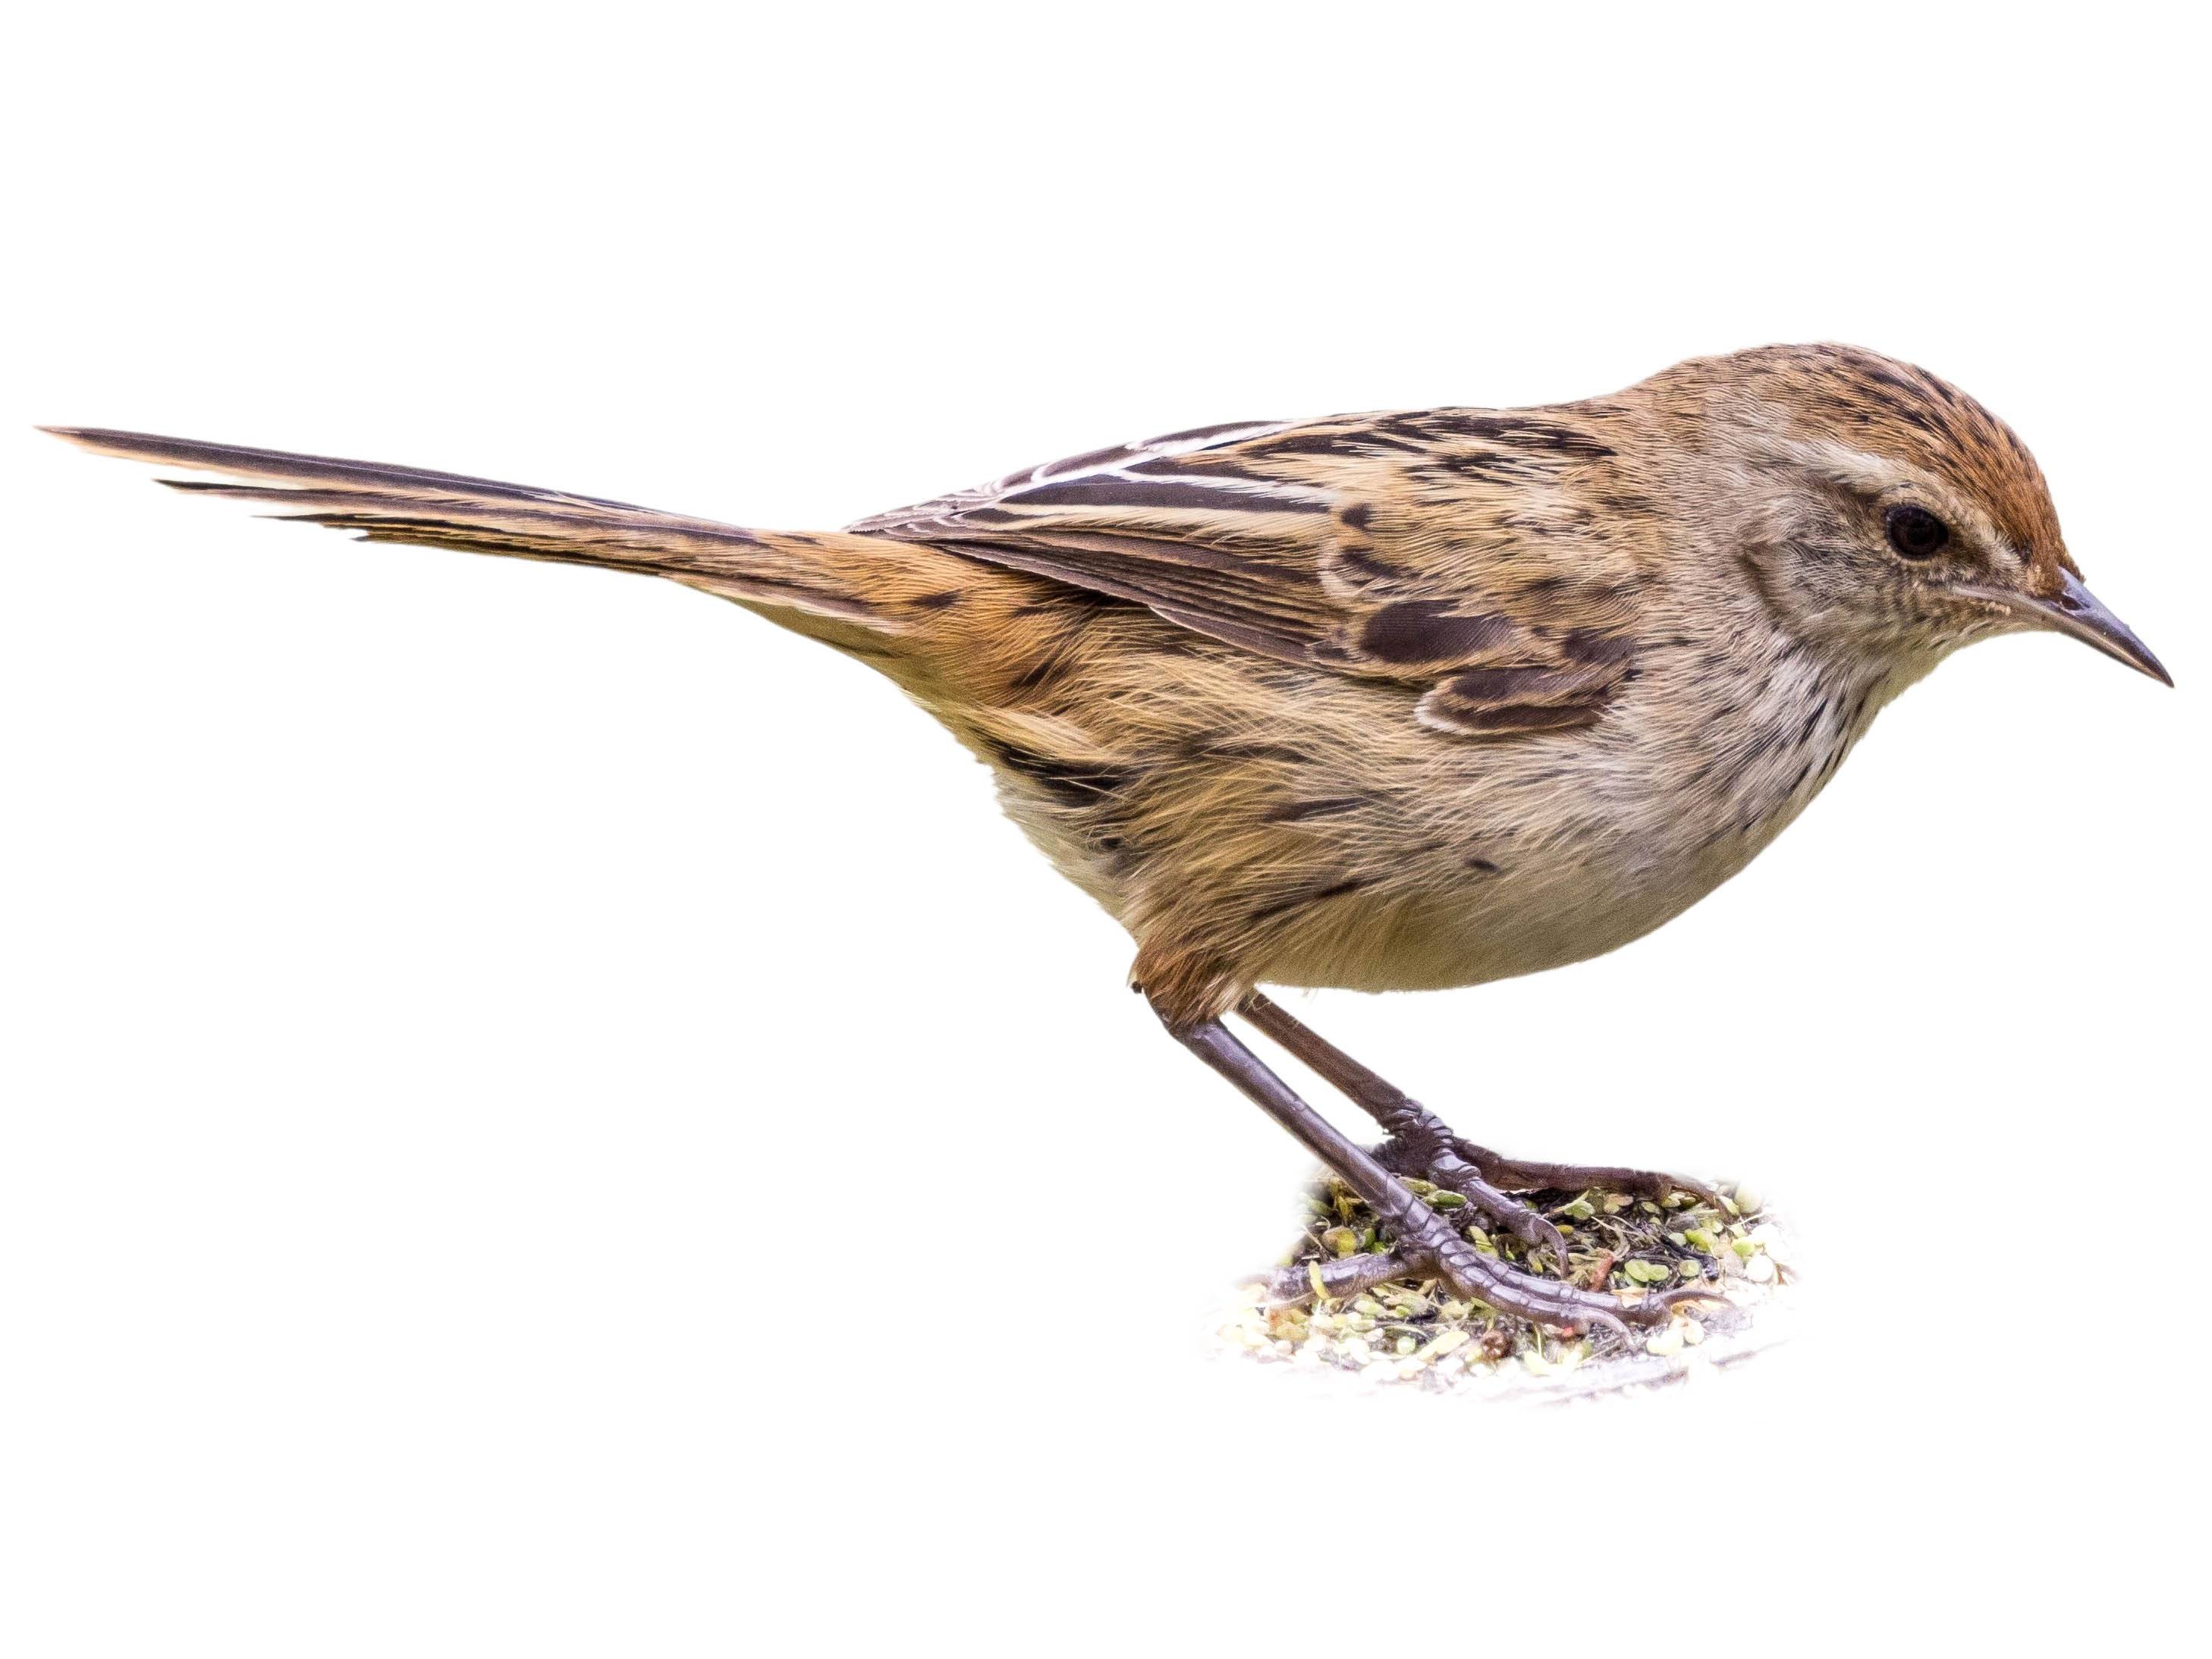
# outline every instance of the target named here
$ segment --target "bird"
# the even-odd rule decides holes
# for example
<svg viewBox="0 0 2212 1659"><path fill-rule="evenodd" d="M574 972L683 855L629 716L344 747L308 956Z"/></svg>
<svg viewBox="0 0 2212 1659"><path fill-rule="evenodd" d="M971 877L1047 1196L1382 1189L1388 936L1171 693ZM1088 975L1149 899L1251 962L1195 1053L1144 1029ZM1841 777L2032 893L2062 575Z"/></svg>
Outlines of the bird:
<svg viewBox="0 0 2212 1659"><path fill-rule="evenodd" d="M1524 1194L1601 1183L1650 1196L1714 1190L1688 1176L1510 1159L1479 1145L1285 1012L1266 987L1392 991L1474 986L1595 957L1654 930L1738 872L1807 807L1890 700L1967 642L2032 629L2069 635L2171 686L2157 658L2081 582L2038 464L2009 426L1931 373L1864 349L1828 343L1769 346L1685 361L1608 397L1514 409L1443 408L1220 424L1098 449L828 532L768 531L455 474L92 428L46 428L94 453L222 476L161 481L385 542L640 572L700 589L841 652L891 679L992 771L1003 810L1054 866L1127 929L1136 948L1128 978L1170 1035L1276 1120L1375 1212L1390 1248L1317 1270L1325 1294L1422 1272L1502 1311L1571 1332L1658 1322L1683 1291L1626 1300L1571 1281L1563 1236ZM1297 1094L1226 1022L1233 1017L1297 1058L1375 1121L1382 1139L1363 1146ZM1422 1190L1451 1194L1528 1246L1520 1262L1478 1248Z"/></svg>

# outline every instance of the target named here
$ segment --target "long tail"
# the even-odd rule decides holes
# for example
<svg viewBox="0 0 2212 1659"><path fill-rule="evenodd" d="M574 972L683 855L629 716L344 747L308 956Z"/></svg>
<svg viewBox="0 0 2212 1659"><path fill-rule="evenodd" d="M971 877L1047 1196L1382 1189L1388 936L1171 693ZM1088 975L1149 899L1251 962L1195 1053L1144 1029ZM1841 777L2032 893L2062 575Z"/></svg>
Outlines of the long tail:
<svg viewBox="0 0 2212 1659"><path fill-rule="evenodd" d="M361 538L611 568L661 576L763 611L773 619L865 657L890 655L875 642L925 629L948 592L994 579L988 568L945 551L862 534L753 531L609 501L448 473L99 428L47 427L47 431L100 454L226 474L235 482L161 479L168 487L292 508L268 516L357 531Z"/></svg>

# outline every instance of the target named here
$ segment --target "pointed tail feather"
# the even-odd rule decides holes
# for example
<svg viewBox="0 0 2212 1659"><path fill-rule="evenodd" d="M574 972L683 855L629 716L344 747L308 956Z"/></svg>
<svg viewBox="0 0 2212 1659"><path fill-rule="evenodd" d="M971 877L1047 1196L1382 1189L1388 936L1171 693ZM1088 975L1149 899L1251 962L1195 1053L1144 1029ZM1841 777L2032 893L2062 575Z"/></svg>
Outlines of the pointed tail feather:
<svg viewBox="0 0 2212 1659"><path fill-rule="evenodd" d="M356 531L360 538L605 568L661 576L744 605L855 623L875 634L901 634L927 617L930 598L981 568L953 554L862 534L758 532L610 501L450 473L100 428L51 427L41 428L100 454L225 474L231 481L161 479L169 488L289 507L270 516Z"/></svg>

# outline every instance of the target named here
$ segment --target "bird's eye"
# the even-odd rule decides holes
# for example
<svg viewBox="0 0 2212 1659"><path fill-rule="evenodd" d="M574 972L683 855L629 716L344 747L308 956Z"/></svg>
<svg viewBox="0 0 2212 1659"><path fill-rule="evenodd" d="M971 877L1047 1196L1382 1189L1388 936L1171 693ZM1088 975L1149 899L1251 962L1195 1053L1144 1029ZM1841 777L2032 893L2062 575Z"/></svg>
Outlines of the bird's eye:
<svg viewBox="0 0 2212 1659"><path fill-rule="evenodd" d="M1884 518L1887 538L1893 550L1903 557L1917 560L1932 557L1947 545L1951 534L1942 520L1925 509L1913 505L1901 505L1892 507Z"/></svg>

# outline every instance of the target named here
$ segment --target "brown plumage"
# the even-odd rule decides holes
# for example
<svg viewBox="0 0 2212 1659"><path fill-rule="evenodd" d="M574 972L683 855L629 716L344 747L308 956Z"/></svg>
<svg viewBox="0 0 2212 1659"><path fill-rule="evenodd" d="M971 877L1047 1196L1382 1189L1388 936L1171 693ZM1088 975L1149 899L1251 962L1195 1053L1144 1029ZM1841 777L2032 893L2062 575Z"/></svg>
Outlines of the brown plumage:
<svg viewBox="0 0 2212 1659"><path fill-rule="evenodd" d="M2059 628L2162 677L2147 652L2081 588L2037 465L2002 422L1935 376L1862 350L1779 346L1683 364L1613 397L1528 410L1438 410L1218 427L1098 451L829 532L762 532L452 475L88 429L63 434L100 452L230 475L178 486L277 505L287 515L392 540L658 574L732 601L856 657L897 682L995 771L1006 810L1052 860L1127 926L1139 946L1133 976L1172 1029L1367 1190L1395 1178L1355 1158L1217 1024L1240 1006L1283 1041L1315 1040L1256 994L1263 982L1380 989L1467 984L1564 963L1612 948L1668 919L1745 864L1822 788L1881 706L1960 642L2013 628ZM1395 1184L1379 1204L1411 1254L1494 1301L1577 1324L1609 1315L1582 1293L1474 1267ZM1334 1077L1408 1145L1436 1140L1443 1127L1340 1054ZM1474 1194L1480 1150L1441 1143L1414 1161Z"/></svg>

